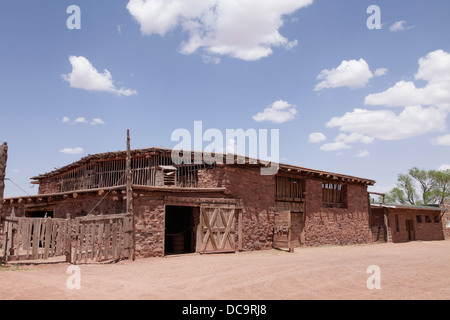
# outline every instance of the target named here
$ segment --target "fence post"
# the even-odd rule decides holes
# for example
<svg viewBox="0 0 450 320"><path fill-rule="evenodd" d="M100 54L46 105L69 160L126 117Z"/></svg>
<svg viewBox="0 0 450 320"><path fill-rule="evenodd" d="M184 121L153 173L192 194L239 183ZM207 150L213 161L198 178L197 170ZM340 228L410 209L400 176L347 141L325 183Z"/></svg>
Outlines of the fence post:
<svg viewBox="0 0 450 320"><path fill-rule="evenodd" d="M66 215L67 223L66 242L66 262L71 263L72 263L72 234L71 221L71 217L70 213L67 213Z"/></svg>

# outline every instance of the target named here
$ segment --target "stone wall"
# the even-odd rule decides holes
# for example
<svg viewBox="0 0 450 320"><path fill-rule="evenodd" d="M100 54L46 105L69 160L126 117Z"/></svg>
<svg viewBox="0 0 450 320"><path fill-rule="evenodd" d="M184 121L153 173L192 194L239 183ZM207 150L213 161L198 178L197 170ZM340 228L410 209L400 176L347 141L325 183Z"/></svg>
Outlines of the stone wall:
<svg viewBox="0 0 450 320"><path fill-rule="evenodd" d="M424 210L423 211L419 210L403 209L399 208L393 209L388 209L389 217L389 223L392 242L397 243L406 242L410 241L408 231L406 225L408 220L412 221L414 232L415 240L420 241L429 241L444 240L444 233L442 225L442 221L435 220L434 216L440 217L439 213L432 212ZM420 224L417 220L419 214L423 221ZM426 216L430 216L431 222L426 222ZM397 220L398 222L398 228L397 225Z"/></svg>
<svg viewBox="0 0 450 320"><path fill-rule="evenodd" d="M347 184L347 197L344 208L327 208L322 205L322 180L310 179L306 181L306 209L305 232L306 246L337 245L364 244L372 242L371 232L369 226L368 208L369 208L367 192L367 188L363 185Z"/></svg>
<svg viewBox="0 0 450 320"><path fill-rule="evenodd" d="M55 180L41 180L39 186L38 194L42 195L47 194L51 194L60 193L61 191L61 184L59 181Z"/></svg>

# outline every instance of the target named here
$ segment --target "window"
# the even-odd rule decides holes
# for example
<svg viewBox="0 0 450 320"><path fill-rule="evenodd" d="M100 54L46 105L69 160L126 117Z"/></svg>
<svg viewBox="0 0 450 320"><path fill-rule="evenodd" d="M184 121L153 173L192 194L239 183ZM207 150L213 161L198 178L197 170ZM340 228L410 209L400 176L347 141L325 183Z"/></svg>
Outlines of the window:
<svg viewBox="0 0 450 320"><path fill-rule="evenodd" d="M431 216L427 215L426 218L426 223L432 223L432 219Z"/></svg>
<svg viewBox="0 0 450 320"><path fill-rule="evenodd" d="M345 196L345 186L341 184L326 183L322 183L322 196L323 194L322 200L325 205L336 205L336 204L340 205L344 205L345 199L344 194Z"/></svg>
<svg viewBox="0 0 450 320"><path fill-rule="evenodd" d="M397 232L401 231L399 229L399 220L398 215L395 215L395 231Z"/></svg>
<svg viewBox="0 0 450 320"><path fill-rule="evenodd" d="M276 195L277 199L282 200L288 200L287 197L290 200L297 199L303 199L304 185L303 180L289 177L277 176L276 179Z"/></svg>
<svg viewBox="0 0 450 320"><path fill-rule="evenodd" d="M417 223L422 223L422 216L421 215L417 215L416 217Z"/></svg>
<svg viewBox="0 0 450 320"><path fill-rule="evenodd" d="M434 215L434 221L435 223L439 223L440 221L440 219L438 215Z"/></svg>

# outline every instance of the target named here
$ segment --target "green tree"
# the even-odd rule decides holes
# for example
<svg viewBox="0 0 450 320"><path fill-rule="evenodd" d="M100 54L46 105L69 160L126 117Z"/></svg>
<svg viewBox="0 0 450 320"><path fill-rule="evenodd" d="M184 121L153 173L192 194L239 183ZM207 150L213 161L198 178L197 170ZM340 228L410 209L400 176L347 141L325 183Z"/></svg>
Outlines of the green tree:
<svg viewBox="0 0 450 320"><path fill-rule="evenodd" d="M408 174L399 174L398 177L397 187L386 194L386 199L388 203L408 205L442 205L445 201L450 200L450 170L445 171L429 170L421 170L417 168L412 168Z"/></svg>
<svg viewBox="0 0 450 320"><path fill-rule="evenodd" d="M399 174L398 177L397 187L390 191L386 196L386 202L395 204L396 203L405 205L409 204L412 205L416 205L417 200L418 196L411 176L403 174Z"/></svg>
<svg viewBox="0 0 450 320"><path fill-rule="evenodd" d="M433 196L434 198L434 202L440 205L443 205L445 201L450 200L450 170L445 170L447 171L433 171L434 179L436 182L435 186L432 191Z"/></svg>

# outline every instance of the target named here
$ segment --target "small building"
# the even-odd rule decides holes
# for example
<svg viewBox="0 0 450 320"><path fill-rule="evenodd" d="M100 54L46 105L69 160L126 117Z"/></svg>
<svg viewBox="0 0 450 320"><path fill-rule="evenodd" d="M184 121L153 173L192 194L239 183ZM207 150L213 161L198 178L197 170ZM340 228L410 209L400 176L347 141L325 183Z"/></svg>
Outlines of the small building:
<svg viewBox="0 0 450 320"><path fill-rule="evenodd" d="M373 228L370 227L368 187L376 184L373 180L294 166L280 163L277 175L261 175L261 167L267 166L259 161L235 157L235 161L197 162L190 164L177 164L172 161L172 149L149 148L131 151L132 187L134 220L135 252L137 257L147 257L162 256L174 253L206 253L260 250L273 248L275 233L274 223L279 212L289 212L291 224L291 242L293 246L343 245L372 243ZM15 197L3 200L3 217L10 215L13 210L17 217L42 217L65 218L68 214L72 217L97 216L125 213L126 209L126 152L121 151L90 155L76 162L56 170L31 178L39 187L38 195ZM192 152L190 157L198 159L199 154ZM421 233L417 227L417 236Z"/></svg>
<svg viewBox="0 0 450 320"><path fill-rule="evenodd" d="M416 206L398 205L376 204L371 204L370 209L370 217L373 242L392 242L396 243L414 241L432 241L450 239L450 219L445 208L429 206Z"/></svg>

